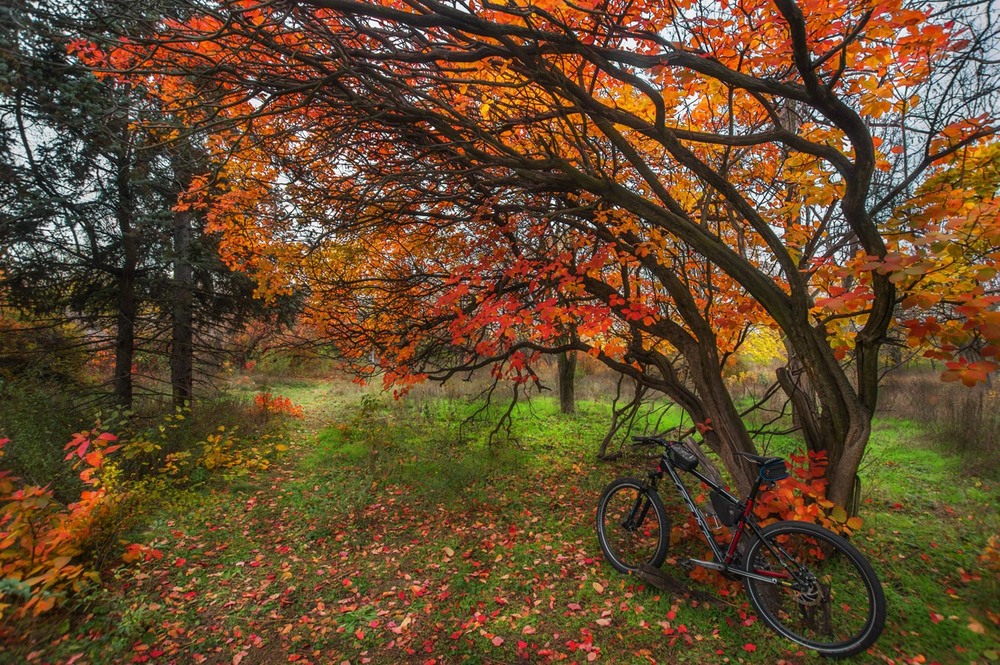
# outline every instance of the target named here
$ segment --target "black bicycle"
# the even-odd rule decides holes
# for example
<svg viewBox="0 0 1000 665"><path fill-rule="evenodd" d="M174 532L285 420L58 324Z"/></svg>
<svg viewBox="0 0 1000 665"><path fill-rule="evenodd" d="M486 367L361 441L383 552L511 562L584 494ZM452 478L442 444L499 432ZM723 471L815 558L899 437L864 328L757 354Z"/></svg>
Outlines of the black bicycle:
<svg viewBox="0 0 1000 665"><path fill-rule="evenodd" d="M820 526L804 522L780 521L760 528L752 511L760 491L789 476L785 461L780 458L739 453L758 468L757 481L747 497L741 500L697 470L699 458L681 443L657 437L632 437L637 445L660 445L664 449L656 468L643 480L632 477L619 478L607 486L600 498L597 511L597 529L600 546L607 560L620 572L634 574L644 565L658 568L667 557L671 525L656 485L665 475L669 475L712 549L714 561L687 559L678 564L700 566L741 580L761 619L779 634L796 643L833 658L849 657L865 650L877 640L885 624L886 604L881 584L867 559L845 539ZM715 514L710 518L733 530L730 541L723 547L715 541L709 519L695 504L678 471L690 473L710 488L709 498Z"/></svg>

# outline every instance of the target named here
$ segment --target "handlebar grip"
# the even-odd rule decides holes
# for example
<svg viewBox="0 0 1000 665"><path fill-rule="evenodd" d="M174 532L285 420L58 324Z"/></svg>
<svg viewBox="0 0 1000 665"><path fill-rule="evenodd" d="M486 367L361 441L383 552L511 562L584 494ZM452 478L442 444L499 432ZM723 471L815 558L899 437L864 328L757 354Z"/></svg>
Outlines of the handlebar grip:
<svg viewBox="0 0 1000 665"><path fill-rule="evenodd" d="M666 445L666 441L660 437L650 436L632 436L633 446L648 445Z"/></svg>

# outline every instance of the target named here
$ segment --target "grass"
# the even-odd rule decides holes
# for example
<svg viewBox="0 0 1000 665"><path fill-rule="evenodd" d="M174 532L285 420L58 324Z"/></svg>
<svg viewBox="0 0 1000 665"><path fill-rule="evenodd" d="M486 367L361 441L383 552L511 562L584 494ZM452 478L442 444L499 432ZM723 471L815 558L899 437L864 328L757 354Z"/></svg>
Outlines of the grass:
<svg viewBox="0 0 1000 665"><path fill-rule="evenodd" d="M180 510L168 504L150 519L145 541L163 552L163 559L118 568L66 613L6 628L0 662L142 662L426 662L648 662L815 663L823 660L794 647L760 625L739 586L695 582L680 570L668 571L688 593L666 594L615 572L602 558L594 535L593 512L601 488L615 476L640 474L648 462L631 455L606 464L593 459L608 412L597 403L583 403L575 416L561 416L552 400L537 399L514 410L511 442L498 443L487 420L464 422L477 407L455 398L437 397L399 402L337 386L302 382L268 388L306 406L307 414L296 442L277 466L189 498ZM963 473L961 461L935 448L921 428L906 421L879 420L863 470L865 527L854 538L882 576L890 606L887 628L875 649L856 662L990 663L997 660L997 573L979 562L989 536L997 532L996 483ZM674 552L701 556L697 541L672 542ZM685 513L665 488L668 509L677 523Z"/></svg>

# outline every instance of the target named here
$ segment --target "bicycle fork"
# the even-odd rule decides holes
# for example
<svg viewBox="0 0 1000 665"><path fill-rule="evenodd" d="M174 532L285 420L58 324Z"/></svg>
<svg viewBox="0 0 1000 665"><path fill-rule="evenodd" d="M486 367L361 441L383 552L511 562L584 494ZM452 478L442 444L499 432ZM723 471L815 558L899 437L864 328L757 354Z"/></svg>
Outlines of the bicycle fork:
<svg viewBox="0 0 1000 665"><path fill-rule="evenodd" d="M645 492L640 492L629 513L621 525L627 532L634 533L643 523L651 505L651 501L648 497ZM655 483L650 482L648 486L655 491ZM643 483L643 489L647 489L647 484Z"/></svg>

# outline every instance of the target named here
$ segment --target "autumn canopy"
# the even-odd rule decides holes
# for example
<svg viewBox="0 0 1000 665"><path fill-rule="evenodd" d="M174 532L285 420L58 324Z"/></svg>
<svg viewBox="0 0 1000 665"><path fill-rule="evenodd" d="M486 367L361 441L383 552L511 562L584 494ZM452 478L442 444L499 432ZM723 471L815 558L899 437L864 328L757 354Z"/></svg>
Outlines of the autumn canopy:
<svg viewBox="0 0 1000 665"><path fill-rule="evenodd" d="M583 351L677 402L742 485L749 481L734 452L755 447L721 372L752 330L777 330L788 353L775 382L793 404L810 449L828 452L831 499L846 503L869 435L886 345L917 350L946 364L945 378L974 384L995 369L1000 317L995 306L1000 158L991 98L996 75L975 65L989 47L977 41L977 15L955 16L917 3L850 0L750 0L719 2L417 0L265 2L191 2L141 33L107 45L82 39L71 46L76 56L105 75L146 87L172 115L197 130L223 167L194 180L178 206L205 211L229 263L255 275L263 299L298 288L308 292L309 322L364 374L380 370L397 388L479 367L516 382L530 382L540 353Z"/></svg>

